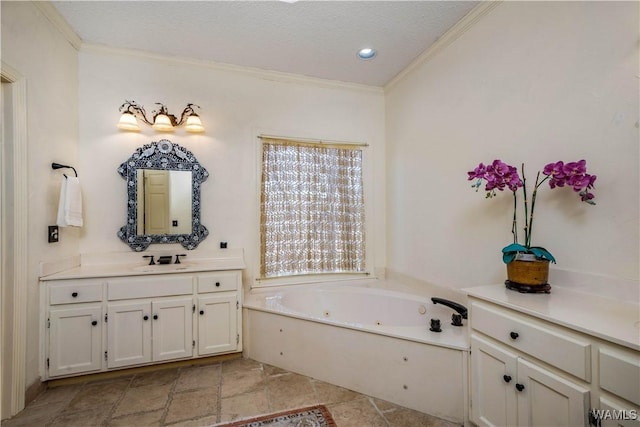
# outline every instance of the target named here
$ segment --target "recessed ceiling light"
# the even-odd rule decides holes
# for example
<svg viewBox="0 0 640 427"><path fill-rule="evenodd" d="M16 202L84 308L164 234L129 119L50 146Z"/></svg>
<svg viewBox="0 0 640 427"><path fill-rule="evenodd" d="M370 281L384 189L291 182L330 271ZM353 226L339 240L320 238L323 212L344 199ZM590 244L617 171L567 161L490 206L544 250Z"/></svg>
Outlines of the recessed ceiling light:
<svg viewBox="0 0 640 427"><path fill-rule="evenodd" d="M360 59L367 60L374 58L376 55L376 50L372 48L364 48L359 50L357 54Z"/></svg>

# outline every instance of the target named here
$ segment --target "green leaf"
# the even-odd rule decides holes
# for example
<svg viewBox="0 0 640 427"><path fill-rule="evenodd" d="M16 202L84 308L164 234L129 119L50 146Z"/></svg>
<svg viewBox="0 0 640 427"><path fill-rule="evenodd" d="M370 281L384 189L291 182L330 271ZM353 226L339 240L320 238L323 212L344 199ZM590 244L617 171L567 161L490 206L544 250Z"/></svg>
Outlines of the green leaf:
<svg viewBox="0 0 640 427"><path fill-rule="evenodd" d="M502 251L504 253L510 253L525 252L525 254L528 250L525 246L517 243L513 243L503 248Z"/></svg>
<svg viewBox="0 0 640 427"><path fill-rule="evenodd" d="M528 249L523 245L516 243L514 243L507 246L502 249L503 257L503 263L508 264L514 260L517 254L521 252L526 253Z"/></svg>
<svg viewBox="0 0 640 427"><path fill-rule="evenodd" d="M534 254L537 258L549 260L551 262L555 264L557 262L556 261L552 254L544 248L540 247L530 247L529 252Z"/></svg>
<svg viewBox="0 0 640 427"><path fill-rule="evenodd" d="M508 264L511 262L515 259L517 252L512 252L514 253L503 253L503 256L502 256L504 264Z"/></svg>

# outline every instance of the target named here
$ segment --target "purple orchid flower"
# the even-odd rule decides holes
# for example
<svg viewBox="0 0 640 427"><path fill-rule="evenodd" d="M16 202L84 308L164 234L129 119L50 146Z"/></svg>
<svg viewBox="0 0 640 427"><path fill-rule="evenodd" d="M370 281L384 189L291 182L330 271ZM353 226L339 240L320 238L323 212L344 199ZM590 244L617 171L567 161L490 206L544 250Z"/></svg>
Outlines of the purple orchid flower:
<svg viewBox="0 0 640 427"><path fill-rule="evenodd" d="M527 192L524 176L524 163L522 167L522 179L516 168L497 159L487 165L481 163L472 171L468 171L468 180L477 180L472 187L478 190L484 180L486 182L485 189L487 198L493 198L496 194L495 190L503 191L507 187L513 192L514 202L514 212L512 226L512 231L514 238L514 244L507 247L508 262L513 259L512 254L512 246L516 246L554 262L555 258L543 248L532 248L531 243L535 205L538 188L548 179L550 189L567 186L579 193L581 201L594 206L594 194L586 190L593 189L597 177L586 172L586 159L566 163L559 161L545 165L542 171L538 173L533 189L530 207L527 202ZM524 192L525 234L525 246L518 244L518 240L516 227L517 221L517 202L516 191L522 187ZM538 252L544 255L538 255L535 249L544 250ZM540 177L541 172L544 177Z"/></svg>

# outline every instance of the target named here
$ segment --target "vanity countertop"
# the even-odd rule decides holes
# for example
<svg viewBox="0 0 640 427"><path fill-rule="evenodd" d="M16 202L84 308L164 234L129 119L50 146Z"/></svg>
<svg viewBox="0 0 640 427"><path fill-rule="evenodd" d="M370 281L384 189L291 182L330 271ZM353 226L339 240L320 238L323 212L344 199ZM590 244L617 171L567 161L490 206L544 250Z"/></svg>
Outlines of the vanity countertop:
<svg viewBox="0 0 640 427"><path fill-rule="evenodd" d="M229 270L238 270L246 268L242 254L235 256L217 257L182 260L180 264L161 264L150 265L146 262L142 263L95 263L83 264L57 272L40 277L40 281L95 278L151 275L160 274L174 274Z"/></svg>
<svg viewBox="0 0 640 427"><path fill-rule="evenodd" d="M484 286L462 289L470 296L487 301L584 333L636 350L640 352L640 305L628 302L580 292L572 289L559 286L552 287L550 294L528 294L510 290L503 285L488 285Z"/></svg>

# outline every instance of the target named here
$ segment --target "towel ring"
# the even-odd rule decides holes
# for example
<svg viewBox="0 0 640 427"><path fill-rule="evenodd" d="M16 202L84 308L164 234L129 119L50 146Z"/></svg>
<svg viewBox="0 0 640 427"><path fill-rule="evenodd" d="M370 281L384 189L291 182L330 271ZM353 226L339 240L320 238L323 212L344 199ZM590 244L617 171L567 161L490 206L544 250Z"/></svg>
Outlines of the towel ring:
<svg viewBox="0 0 640 427"><path fill-rule="evenodd" d="M52 169L55 170L63 168L70 168L74 171L76 178L78 175L76 170L74 167L57 163L55 163L55 162L51 164ZM64 175L66 179L66 174L64 174Z"/></svg>

